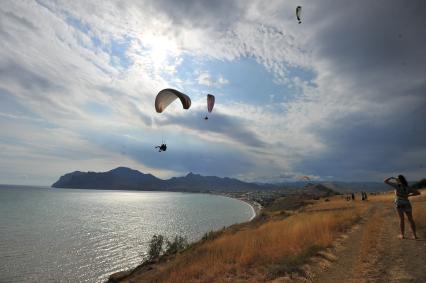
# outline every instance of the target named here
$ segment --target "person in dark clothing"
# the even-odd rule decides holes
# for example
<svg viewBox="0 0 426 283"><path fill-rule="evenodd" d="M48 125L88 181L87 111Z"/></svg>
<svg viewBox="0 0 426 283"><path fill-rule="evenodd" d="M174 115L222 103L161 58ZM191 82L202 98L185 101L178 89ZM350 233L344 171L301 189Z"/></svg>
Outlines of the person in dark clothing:
<svg viewBox="0 0 426 283"><path fill-rule="evenodd" d="M163 143L164 144L162 144L159 146L154 147L159 149L159 152L166 151L167 149L167 145Z"/></svg>
<svg viewBox="0 0 426 283"><path fill-rule="evenodd" d="M407 217L408 221L409 221L413 236L413 239L417 239L416 226L412 214L412 207L410 202L408 198L412 196L420 195L420 192L415 189L408 186L408 183L403 175L399 175L397 178L393 177L390 177L384 180L384 184L385 183L391 186L395 189L395 201L396 209L398 213L400 221L400 233L399 238L404 240L405 236L404 234L405 232L404 213Z"/></svg>

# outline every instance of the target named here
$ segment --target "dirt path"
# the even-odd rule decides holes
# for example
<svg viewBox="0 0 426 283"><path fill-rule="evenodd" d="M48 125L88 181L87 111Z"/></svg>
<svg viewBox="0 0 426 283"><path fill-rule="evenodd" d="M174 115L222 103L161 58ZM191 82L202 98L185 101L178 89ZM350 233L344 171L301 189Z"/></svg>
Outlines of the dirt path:
<svg viewBox="0 0 426 283"><path fill-rule="evenodd" d="M399 223L393 206L389 203L371 203L369 210L361 221L334 250L334 254L336 258L328 267L324 268L319 272L314 271L312 277L306 281L315 282L328 282L332 283L343 282L426 282L426 236L426 231L419 231L420 240L411 240L409 239L401 240L397 238ZM405 234L411 238L411 232Z"/></svg>

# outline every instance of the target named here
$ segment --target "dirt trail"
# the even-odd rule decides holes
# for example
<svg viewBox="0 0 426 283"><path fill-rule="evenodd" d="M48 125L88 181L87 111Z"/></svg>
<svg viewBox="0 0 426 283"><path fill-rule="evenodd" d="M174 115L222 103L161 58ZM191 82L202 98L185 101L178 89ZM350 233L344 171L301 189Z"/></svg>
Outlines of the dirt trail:
<svg viewBox="0 0 426 283"><path fill-rule="evenodd" d="M399 226L398 220L393 205L389 203L371 203L369 210L361 221L334 250L335 259L328 267L324 267L320 270L313 271L310 279L303 281L314 282L328 282L332 283L343 282L426 282L426 231L418 231L419 240L415 240L407 239L401 240L397 238ZM411 231L406 228L406 236L411 239Z"/></svg>

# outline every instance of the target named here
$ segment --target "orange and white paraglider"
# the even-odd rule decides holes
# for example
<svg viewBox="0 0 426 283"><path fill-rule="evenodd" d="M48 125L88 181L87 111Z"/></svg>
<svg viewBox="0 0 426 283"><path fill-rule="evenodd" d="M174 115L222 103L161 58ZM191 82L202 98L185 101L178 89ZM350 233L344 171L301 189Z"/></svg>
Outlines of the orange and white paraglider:
<svg viewBox="0 0 426 283"><path fill-rule="evenodd" d="M173 102L177 99L181 101L183 109L189 109L191 105L191 101L190 97L185 94L174 89L162 89L157 95L155 101L155 108L157 113L161 113ZM167 145L166 145L163 140L161 145L154 147L157 148L159 152L166 151L167 149Z"/></svg>
<svg viewBox="0 0 426 283"><path fill-rule="evenodd" d="M162 89L157 95L155 101L155 108L157 112L157 113L161 113L174 101L179 98L182 104L184 110L185 109L189 109L191 105L191 99L185 94L178 91L174 89Z"/></svg>

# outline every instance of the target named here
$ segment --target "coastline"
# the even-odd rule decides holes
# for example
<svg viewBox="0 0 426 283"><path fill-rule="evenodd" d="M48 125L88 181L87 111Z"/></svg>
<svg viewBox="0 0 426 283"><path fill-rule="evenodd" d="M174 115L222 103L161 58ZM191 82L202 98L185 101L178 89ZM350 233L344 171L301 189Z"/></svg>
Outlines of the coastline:
<svg viewBox="0 0 426 283"><path fill-rule="evenodd" d="M256 217L260 215L262 209L262 205L259 203L246 197L247 196L235 195L234 195L230 193L212 193L210 194L217 195L218 195L234 199L241 201L245 203L250 206L253 212L253 216L247 221L249 222L256 218Z"/></svg>
<svg viewBox="0 0 426 283"><path fill-rule="evenodd" d="M258 215L259 217L262 207L258 202L251 200L250 200L243 198L234 198L244 202L250 206L253 212L253 216L248 220L251 221L257 217Z"/></svg>
<svg viewBox="0 0 426 283"><path fill-rule="evenodd" d="M250 199L243 195L235 195L228 193L215 193L209 192L211 193L206 193L208 194L225 197L241 201L248 205L252 210L253 214L251 218L247 221L243 223L248 223L252 221L260 215L262 209L262 205L254 200L250 200ZM131 274L136 270L142 267L143 265L144 264L140 265L139 265L132 269L128 270L121 271L110 274L106 283L113 282L118 282ZM203 239L196 240L193 244L201 243ZM229 228L229 225L228 227L225 228Z"/></svg>

